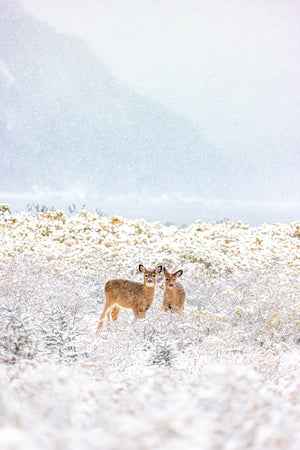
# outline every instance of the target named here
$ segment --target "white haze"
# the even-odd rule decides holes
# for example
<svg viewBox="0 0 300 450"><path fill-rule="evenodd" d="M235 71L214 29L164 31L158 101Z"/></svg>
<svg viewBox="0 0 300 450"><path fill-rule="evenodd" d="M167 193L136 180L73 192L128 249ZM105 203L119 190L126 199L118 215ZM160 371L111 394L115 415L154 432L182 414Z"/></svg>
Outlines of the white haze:
<svg viewBox="0 0 300 450"><path fill-rule="evenodd" d="M159 196L149 194L145 197L137 193L125 194L105 194L93 193L87 194L81 190L72 188L62 191L55 191L48 189L42 190L35 186L30 191L13 193L5 192L0 192L0 196L6 199L9 205L13 205L12 211L22 211L25 204L27 209L34 211L44 208L51 209L58 207L68 214L82 210L86 210L106 216L111 215L127 217L136 217L138 211L142 211L142 218L150 222L155 222L159 219L163 224L174 224L180 227L184 227L204 217L209 222L220 222L230 219L231 221L255 224L260 223L263 216L266 223L282 222L282 216L286 222L293 222L299 211L299 204L295 201L288 204L280 202L251 201L233 200L221 198L208 198L197 195L191 196L163 193Z"/></svg>
<svg viewBox="0 0 300 450"><path fill-rule="evenodd" d="M297 1L241 1L231 0L224 2L213 0L199 2L194 0L183 1L173 0L148 2L135 0L115 1L81 0L41 2L37 0L25 0L25 4L38 19L46 21L62 33L67 33L81 37L97 55L123 83L195 122L207 136L225 151L250 151L254 153L266 148L277 152L288 141L291 147L299 142L299 65L296 57L299 53L299 29L300 7Z"/></svg>
<svg viewBox="0 0 300 450"><path fill-rule="evenodd" d="M186 187L178 186L177 193L166 193L162 199L148 193L147 205L137 191L123 193L118 197L107 192L98 194L78 188L75 179L65 198L58 192L51 197L48 191L39 186L34 197L28 191L27 200L46 202L50 207L51 199L60 198L54 206L62 207L70 203L69 196L77 192L71 201L100 207L104 212L132 216L142 216L149 220L159 219L163 222L175 222L179 226L197 219L220 220L226 217L256 224L264 222L289 221L297 218L300 205L298 176L300 165L299 138L299 3L295 1L225 1L142 1L54 0L41 2L37 0L23 0L27 10L38 20L43 21L61 33L79 37L106 66L116 79L126 87L192 122L209 145L227 158L236 175L222 186L225 195L204 196L200 191L192 193ZM250 185L241 193L236 187L239 177L242 185ZM11 202L15 210L22 206L16 199ZM153 158L164 149L153 148Z"/></svg>

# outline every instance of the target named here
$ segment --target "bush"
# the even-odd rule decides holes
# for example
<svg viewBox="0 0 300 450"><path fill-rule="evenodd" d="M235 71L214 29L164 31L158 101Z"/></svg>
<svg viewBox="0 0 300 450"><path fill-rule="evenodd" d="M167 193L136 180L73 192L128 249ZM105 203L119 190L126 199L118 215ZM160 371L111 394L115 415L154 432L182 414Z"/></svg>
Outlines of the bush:
<svg viewBox="0 0 300 450"><path fill-rule="evenodd" d="M166 340L159 342L156 344L154 349L152 352L149 360L150 364L167 366L170 367L173 365L173 360L176 358L176 354L174 348L169 344L168 343L167 338Z"/></svg>
<svg viewBox="0 0 300 450"><path fill-rule="evenodd" d="M76 344L77 339L83 332L83 330L75 326L74 322L74 318L70 309L71 308L64 308L59 306L55 306L51 309L46 309L44 316L44 323L39 327L42 334L42 344L44 353L57 354L61 357L76 358L82 353Z"/></svg>
<svg viewBox="0 0 300 450"><path fill-rule="evenodd" d="M4 214L6 213L11 214L10 208L9 205L5 204L0 204L0 214Z"/></svg>
<svg viewBox="0 0 300 450"><path fill-rule="evenodd" d="M1 308L3 315L0 332L0 346L4 351L8 360L14 362L18 357L29 358L33 358L37 351L37 342L34 336L34 331L31 325L29 316L24 314L19 304L11 303L6 302Z"/></svg>

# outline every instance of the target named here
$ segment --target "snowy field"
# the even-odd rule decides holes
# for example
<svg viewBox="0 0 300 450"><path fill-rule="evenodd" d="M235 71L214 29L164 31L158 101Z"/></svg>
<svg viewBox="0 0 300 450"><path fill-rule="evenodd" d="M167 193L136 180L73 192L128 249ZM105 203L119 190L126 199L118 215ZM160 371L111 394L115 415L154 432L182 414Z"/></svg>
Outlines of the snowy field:
<svg viewBox="0 0 300 450"><path fill-rule="evenodd" d="M218 450L269 449L298 450L300 446L300 296L299 270L300 223L264 225L257 227L228 222L207 224L200 221L184 229L138 220L127 220L120 217L103 217L83 211L70 218L60 212L10 214L8 208L1 206L0 219L0 450L86 449L117 450ZM103 288L105 281L112 278L126 278L142 282L138 269L140 262L150 269L162 264L171 270L184 269L180 281L187 293L184 316L161 312L163 292L163 275L159 275L153 304L144 320L135 323L132 311L121 311L117 324L109 326L106 322L97 337L95 332L104 301Z"/></svg>

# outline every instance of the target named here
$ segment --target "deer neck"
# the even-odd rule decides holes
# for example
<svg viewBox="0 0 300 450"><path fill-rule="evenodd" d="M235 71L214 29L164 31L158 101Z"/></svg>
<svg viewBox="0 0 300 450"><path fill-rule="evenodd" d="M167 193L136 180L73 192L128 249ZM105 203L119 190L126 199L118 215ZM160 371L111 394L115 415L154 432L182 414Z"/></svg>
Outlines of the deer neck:
<svg viewBox="0 0 300 450"><path fill-rule="evenodd" d="M154 295L155 285L151 286L145 286L145 295L147 299L152 299Z"/></svg>
<svg viewBox="0 0 300 450"><path fill-rule="evenodd" d="M166 286L166 292L167 292L169 296L176 296L177 291L177 287L169 288L171 287Z"/></svg>

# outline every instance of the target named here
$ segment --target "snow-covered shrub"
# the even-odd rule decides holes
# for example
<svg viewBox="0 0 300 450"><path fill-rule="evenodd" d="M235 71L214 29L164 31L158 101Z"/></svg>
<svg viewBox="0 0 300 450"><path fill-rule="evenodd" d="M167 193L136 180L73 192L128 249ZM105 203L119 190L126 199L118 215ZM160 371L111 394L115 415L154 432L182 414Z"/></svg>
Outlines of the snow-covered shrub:
<svg viewBox="0 0 300 450"><path fill-rule="evenodd" d="M30 316L26 314L22 311L21 304L5 302L1 308L0 337L0 349L2 348L4 355L4 359L13 362L19 357L28 358L33 358L37 351L37 342L34 330L32 325Z"/></svg>
<svg viewBox="0 0 300 450"><path fill-rule="evenodd" d="M78 339L83 334L83 330L74 323L74 317L70 308L66 308L59 306L55 306L45 310L43 322L40 326L40 329L42 337L41 347L43 352L50 354L56 354L61 357L76 358L84 353L81 348L80 350Z"/></svg>
<svg viewBox="0 0 300 450"><path fill-rule="evenodd" d="M136 330L136 333L144 336L145 347L150 349L150 355L148 359L149 364L168 366L173 366L174 361L177 357L178 351L181 347L180 343L181 339L180 332L177 327L179 315L172 313L167 314L163 313L154 320L147 320L144 326L138 325L141 329L140 331Z"/></svg>
<svg viewBox="0 0 300 450"><path fill-rule="evenodd" d="M36 214L42 213L46 213L49 211L54 211L55 209L52 205L52 207L45 206L47 205L42 205L34 203L30 203L32 204L27 204L26 207L28 212Z"/></svg>
<svg viewBox="0 0 300 450"><path fill-rule="evenodd" d="M292 223L292 226L293 224L295 230L293 236L297 238L300 238L300 221L297 222Z"/></svg>
<svg viewBox="0 0 300 450"><path fill-rule="evenodd" d="M170 367L173 365L174 360L176 357L176 353L174 348L168 343L168 339L166 338L165 340L161 340L155 344L150 356L149 361L150 364L158 365L162 365Z"/></svg>
<svg viewBox="0 0 300 450"><path fill-rule="evenodd" d="M5 204L0 204L0 214L4 214L6 213L11 214L10 208L9 205Z"/></svg>

